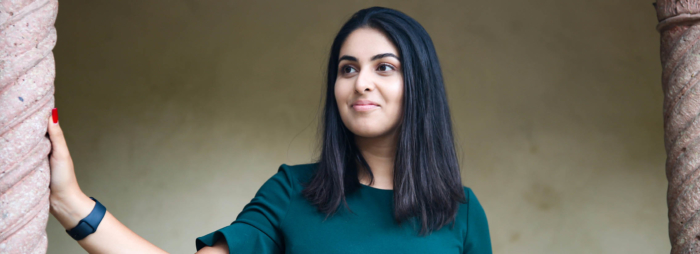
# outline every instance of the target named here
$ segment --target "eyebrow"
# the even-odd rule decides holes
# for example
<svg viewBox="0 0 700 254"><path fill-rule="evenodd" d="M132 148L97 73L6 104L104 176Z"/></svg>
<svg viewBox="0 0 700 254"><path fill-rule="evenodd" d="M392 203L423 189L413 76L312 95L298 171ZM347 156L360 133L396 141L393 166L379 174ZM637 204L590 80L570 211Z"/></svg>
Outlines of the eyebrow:
<svg viewBox="0 0 700 254"><path fill-rule="evenodd" d="M378 54L374 56L370 59L372 61L386 57L393 57L400 61L401 60L399 57L392 53L381 53L383 54ZM353 57L354 56L343 55L343 56L339 58L338 62L343 61L341 60L346 60L358 62L357 58Z"/></svg>

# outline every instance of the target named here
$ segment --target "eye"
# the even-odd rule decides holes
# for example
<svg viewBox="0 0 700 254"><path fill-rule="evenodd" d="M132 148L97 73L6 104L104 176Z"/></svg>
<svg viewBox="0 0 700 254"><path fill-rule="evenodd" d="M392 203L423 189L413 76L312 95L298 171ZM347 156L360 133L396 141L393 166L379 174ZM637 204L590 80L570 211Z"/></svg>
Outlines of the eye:
<svg viewBox="0 0 700 254"><path fill-rule="evenodd" d="M381 64L378 68L379 71L386 71L395 70L395 67L389 64L383 63L385 64Z"/></svg>
<svg viewBox="0 0 700 254"><path fill-rule="evenodd" d="M353 66L349 65L346 65L341 68L341 72L344 74L348 74L353 72L354 69L355 73L357 71Z"/></svg>

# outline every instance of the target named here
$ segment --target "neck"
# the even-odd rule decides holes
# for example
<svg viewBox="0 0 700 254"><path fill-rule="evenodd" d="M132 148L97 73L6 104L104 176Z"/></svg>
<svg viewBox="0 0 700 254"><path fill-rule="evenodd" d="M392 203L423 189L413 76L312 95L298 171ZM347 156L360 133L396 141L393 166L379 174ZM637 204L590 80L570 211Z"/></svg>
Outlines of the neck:
<svg viewBox="0 0 700 254"><path fill-rule="evenodd" d="M365 173L365 169L360 164L359 177L360 183L380 189L393 189L393 183L394 163L398 138L398 135L393 134L371 138L367 138L355 136L355 142L363 157L367 162L374 177L374 181L372 185L369 184L370 179L368 174Z"/></svg>

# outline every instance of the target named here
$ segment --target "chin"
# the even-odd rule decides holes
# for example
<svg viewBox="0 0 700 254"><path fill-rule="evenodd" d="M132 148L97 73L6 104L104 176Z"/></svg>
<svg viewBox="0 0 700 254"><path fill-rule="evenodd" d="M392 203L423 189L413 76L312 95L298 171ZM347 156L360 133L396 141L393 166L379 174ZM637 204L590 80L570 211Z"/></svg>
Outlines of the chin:
<svg viewBox="0 0 700 254"><path fill-rule="evenodd" d="M365 125L361 126L353 126L350 128L348 128L351 132L357 136L365 138L374 138L382 136L388 133L389 131L388 129L382 128L378 128L375 126L370 126Z"/></svg>

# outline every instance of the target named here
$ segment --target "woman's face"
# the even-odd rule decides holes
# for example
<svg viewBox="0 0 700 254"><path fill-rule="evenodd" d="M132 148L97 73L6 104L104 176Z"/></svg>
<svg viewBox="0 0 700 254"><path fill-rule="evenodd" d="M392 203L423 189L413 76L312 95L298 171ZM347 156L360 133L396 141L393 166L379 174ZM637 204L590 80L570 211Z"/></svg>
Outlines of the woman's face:
<svg viewBox="0 0 700 254"><path fill-rule="evenodd" d="M340 115L345 126L357 136L369 138L392 134L397 130L403 116L403 93L404 89L402 72L397 49L385 35L377 30L370 28L359 28L352 32L341 46L337 78L335 84L335 96Z"/></svg>

